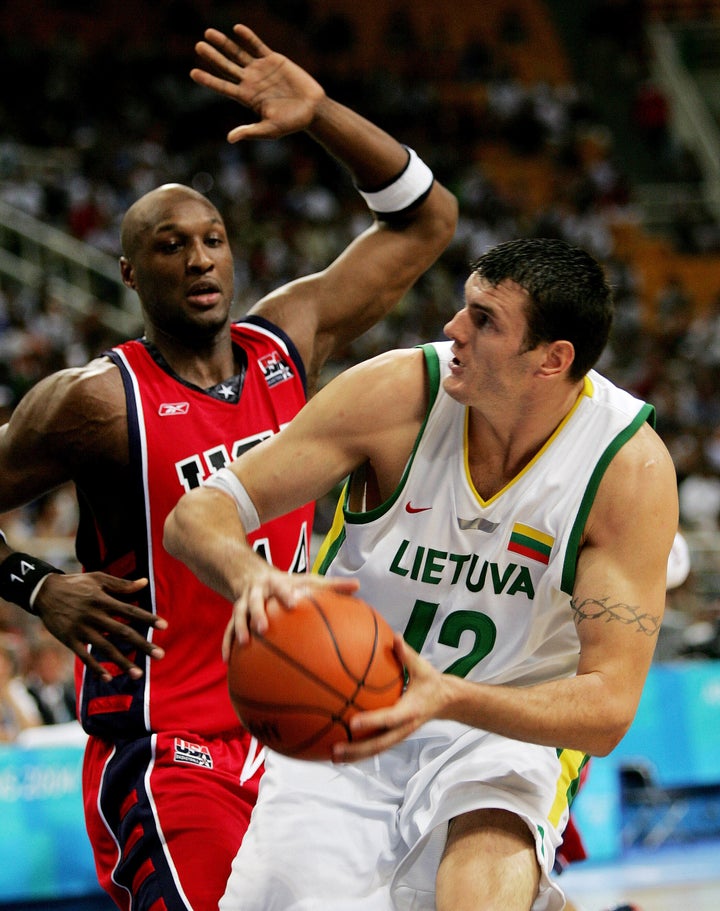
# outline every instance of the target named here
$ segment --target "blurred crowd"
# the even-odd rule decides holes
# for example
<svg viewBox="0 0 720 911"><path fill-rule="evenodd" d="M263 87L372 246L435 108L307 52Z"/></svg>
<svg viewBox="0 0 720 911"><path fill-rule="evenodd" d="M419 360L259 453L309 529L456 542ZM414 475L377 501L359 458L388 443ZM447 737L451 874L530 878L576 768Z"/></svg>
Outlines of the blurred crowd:
<svg viewBox="0 0 720 911"><path fill-rule="evenodd" d="M385 349L442 337L442 327L459 305L468 264L490 245L518 236L558 236L586 248L604 263L618 300L613 338L599 369L657 406L659 431L670 448L677 468L683 527L690 542L710 540L710 578L720 582L720 274L712 306L700 309L680 276L672 276L652 303L649 321L642 273L616 246L612 226L632 209L631 187L615 137L599 117L592 95L583 84L526 83L495 55L493 46L474 41L442 66L442 79L482 89L472 104L449 105L432 68L422 61L409 19L395 9L386 31L394 65L381 72L359 72L339 63L361 39L350 20L339 15L313 18L312 0L246 4L242 15L252 23L254 7L276 16L280 36L300 25L312 48L311 69L331 94L370 114L420 153L458 197L461 216L455 241L388 320L361 338L333 367L334 371ZM86 44L65 33L32 54L18 35L0 39L0 79L24 89L0 102L0 200L116 257L119 253L119 222L125 210L140 194L168 180L187 183L208 195L224 215L236 249L237 316L267 292L297 276L322 268L370 218L344 174L300 137L230 147L223 138L243 112L210 96L188 79L192 44L202 31L201 3L167 3L169 13L158 33L134 41L125 33L112 43ZM58 368L81 364L120 339L101 322L99 311L73 318L53 295L50 285L32 290L0 275L0 413L6 418L29 387ZM10 740L24 727L72 718L71 661L31 617L0 601L0 740ZM64 568L75 568L72 546L76 515L73 491L65 489L0 519L8 539ZM693 571L686 584L670 593L667 629L658 654L720 657L720 596L698 585ZM667 129L667 105L644 71L642 50L607 31L602 40L617 43L617 55L629 55L638 74L637 129L662 150L666 179L700 180L690 153L675 144ZM553 162L555 178L547 204L529 208L527 198L500 186L483 167L483 150L498 145L530 161L539 154ZM697 252L720 251L720 232L704 214L704 234L694 233ZM505 19L502 41L523 43L526 25L516 13ZM319 504L318 530L329 521L330 503ZM277 45L302 60L302 47Z"/></svg>

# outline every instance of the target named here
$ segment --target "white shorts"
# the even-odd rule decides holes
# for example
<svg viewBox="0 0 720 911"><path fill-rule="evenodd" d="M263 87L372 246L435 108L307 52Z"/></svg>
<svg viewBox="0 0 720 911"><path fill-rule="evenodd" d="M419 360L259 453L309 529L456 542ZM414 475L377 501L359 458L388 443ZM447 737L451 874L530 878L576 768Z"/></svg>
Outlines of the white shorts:
<svg viewBox="0 0 720 911"><path fill-rule="evenodd" d="M564 905L563 893L549 877L568 816L567 783L556 750L511 740L451 722L434 722L417 735L375 758L354 764L342 765L294 760L269 752L249 828L233 866L219 911L435 911L435 878L445 844L448 820L462 813L481 808L502 808L521 816L533 834L542 876L533 911L560 911Z"/></svg>

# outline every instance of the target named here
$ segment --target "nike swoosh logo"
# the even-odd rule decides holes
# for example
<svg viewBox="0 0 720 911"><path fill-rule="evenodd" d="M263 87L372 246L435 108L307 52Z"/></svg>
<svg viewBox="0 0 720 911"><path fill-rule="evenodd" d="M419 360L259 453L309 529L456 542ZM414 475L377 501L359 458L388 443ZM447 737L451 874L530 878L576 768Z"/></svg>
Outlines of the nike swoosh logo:
<svg viewBox="0 0 720 911"><path fill-rule="evenodd" d="M420 513L429 510L433 507L422 507L418 508L412 506L410 501L408 501L405 506L406 512L410 514Z"/></svg>

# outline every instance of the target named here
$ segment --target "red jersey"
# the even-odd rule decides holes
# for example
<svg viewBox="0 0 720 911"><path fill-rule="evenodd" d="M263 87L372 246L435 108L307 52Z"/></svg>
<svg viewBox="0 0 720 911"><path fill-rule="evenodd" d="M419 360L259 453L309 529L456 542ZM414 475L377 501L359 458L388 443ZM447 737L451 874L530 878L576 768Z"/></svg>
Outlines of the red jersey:
<svg viewBox="0 0 720 911"><path fill-rule="evenodd" d="M184 731L210 735L240 727L230 701L220 643L231 614L231 604L201 583L185 565L168 554L162 544L165 519L180 497L250 447L276 433L293 418L307 400L304 368L294 345L278 328L258 317L249 317L232 326L232 339L244 368L239 375L206 391L180 379L152 346L142 340L127 341L107 353L121 371L126 393L132 489L127 507L127 544L110 555L102 539L102 524L80 496L81 521L78 533L78 553L86 570L102 570L127 578L148 577L149 583L137 603L168 620L167 630L146 632L166 652L163 660L144 659L144 676L138 681L118 673L108 684L98 679L78 662L78 699L81 721L88 732L112 741L138 736L147 731ZM255 547L270 563L286 571L307 571L314 504L308 505L266 524L249 537ZM123 643L116 643L123 652L129 651Z"/></svg>

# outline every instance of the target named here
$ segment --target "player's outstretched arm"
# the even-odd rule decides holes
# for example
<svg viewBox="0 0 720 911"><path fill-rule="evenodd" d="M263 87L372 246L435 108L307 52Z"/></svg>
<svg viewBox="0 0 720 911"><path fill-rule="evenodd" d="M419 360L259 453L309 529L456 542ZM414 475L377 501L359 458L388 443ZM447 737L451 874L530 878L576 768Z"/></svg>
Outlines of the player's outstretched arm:
<svg viewBox="0 0 720 911"><path fill-rule="evenodd" d="M288 58L270 49L245 25L235 25L232 38L210 28L196 48L204 65L191 72L193 80L254 110L259 122L237 127L227 137L232 141L257 138L278 138L303 129L345 167L374 216L374 222L327 269L284 286L260 301L252 311L270 319L290 334L304 361L311 392L324 361L385 316L424 271L430 267L452 239L457 221L457 201L414 152L360 114L328 96L316 80Z"/></svg>

